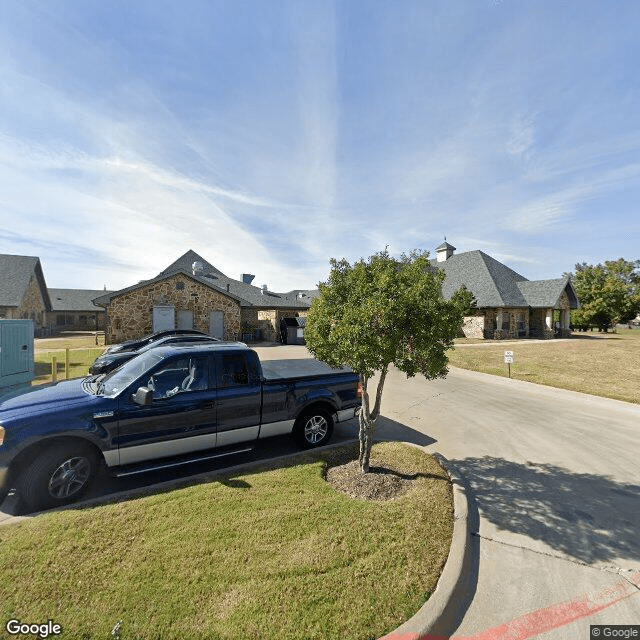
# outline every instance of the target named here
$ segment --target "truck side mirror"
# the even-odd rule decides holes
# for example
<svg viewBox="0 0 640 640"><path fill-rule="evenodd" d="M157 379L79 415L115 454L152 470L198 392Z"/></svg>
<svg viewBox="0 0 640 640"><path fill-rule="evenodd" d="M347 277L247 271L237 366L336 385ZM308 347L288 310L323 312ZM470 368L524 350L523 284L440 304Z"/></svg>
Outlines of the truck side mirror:
<svg viewBox="0 0 640 640"><path fill-rule="evenodd" d="M133 401L137 404L143 406L147 406L152 404L153 400L153 390L146 387L140 387L132 397Z"/></svg>

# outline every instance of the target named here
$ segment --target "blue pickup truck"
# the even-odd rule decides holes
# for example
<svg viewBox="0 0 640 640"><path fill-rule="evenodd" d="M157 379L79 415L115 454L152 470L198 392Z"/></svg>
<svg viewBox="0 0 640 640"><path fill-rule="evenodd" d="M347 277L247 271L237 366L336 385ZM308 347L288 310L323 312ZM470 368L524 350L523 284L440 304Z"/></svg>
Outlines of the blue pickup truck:
<svg viewBox="0 0 640 640"><path fill-rule="evenodd" d="M353 418L360 403L357 375L349 370L333 370L316 361L272 361L262 366L257 354L242 343L216 343L208 344L162 346L139 355L111 373L63 382L7 400L0 405L0 503L12 487L17 489L26 507L33 511L73 502L85 492L101 464L117 475L127 475L248 450L257 439L290 432L302 448L321 446L330 440L335 422ZM303 371L290 366L298 362Z"/></svg>

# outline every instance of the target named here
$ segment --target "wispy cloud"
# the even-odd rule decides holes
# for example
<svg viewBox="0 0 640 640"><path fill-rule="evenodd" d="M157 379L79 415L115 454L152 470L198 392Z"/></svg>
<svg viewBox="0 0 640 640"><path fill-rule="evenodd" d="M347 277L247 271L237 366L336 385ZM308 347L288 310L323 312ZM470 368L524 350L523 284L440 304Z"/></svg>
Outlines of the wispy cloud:
<svg viewBox="0 0 640 640"><path fill-rule="evenodd" d="M636 250L640 128L635 67L640 10L628 2L615 12L588 0L583 16L561 3L543 2L534 10L528 5L464 2L456 7L408 0L402 11L364 2L250 3L244 8L198 0L190 12L150 2L87 5L6 0L0 19L3 58L0 62L0 176L1 252L39 254L53 286L121 287L152 276L191 247L232 277L249 270L275 290L311 285L326 276L329 256L357 259L387 246L396 254L417 247L433 249L445 236L462 250L478 249L526 265L540 258L543 268L562 272L594 248L620 255ZM78 269L78 256L92 256L87 269Z"/></svg>
<svg viewBox="0 0 640 640"><path fill-rule="evenodd" d="M529 202L519 206L499 220L500 227L521 234L542 234L560 228L574 221L580 210L591 201L605 196L610 192L626 184L635 183L640 175L640 164L631 164L613 169L591 177L590 182L580 182L563 189L536 198Z"/></svg>

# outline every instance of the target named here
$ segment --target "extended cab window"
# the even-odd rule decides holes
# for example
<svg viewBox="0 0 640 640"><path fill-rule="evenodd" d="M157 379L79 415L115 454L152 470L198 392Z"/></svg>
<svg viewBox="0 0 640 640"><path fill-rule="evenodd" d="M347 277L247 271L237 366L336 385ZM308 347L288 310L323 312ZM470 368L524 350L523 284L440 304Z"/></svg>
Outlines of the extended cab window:
<svg viewBox="0 0 640 640"><path fill-rule="evenodd" d="M147 386L152 389L154 399L168 398L180 393L185 393L208 389L208 371L206 358L200 357L184 357L171 361L150 376Z"/></svg>
<svg viewBox="0 0 640 640"><path fill-rule="evenodd" d="M242 354L222 354L221 358L220 377L220 387L226 387L245 386L250 384L250 373L246 357Z"/></svg>

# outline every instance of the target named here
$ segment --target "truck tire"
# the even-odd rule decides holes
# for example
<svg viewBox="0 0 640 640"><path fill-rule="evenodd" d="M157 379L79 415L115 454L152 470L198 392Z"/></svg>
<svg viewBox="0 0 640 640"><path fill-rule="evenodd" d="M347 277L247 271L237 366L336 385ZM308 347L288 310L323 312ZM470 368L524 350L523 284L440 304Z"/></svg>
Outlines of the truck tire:
<svg viewBox="0 0 640 640"><path fill-rule="evenodd" d="M60 442L40 452L32 463L22 474L18 484L18 491L25 506L33 512L52 508L70 503L78 499L85 493L96 473L99 459L91 447L78 442Z"/></svg>
<svg viewBox="0 0 640 640"><path fill-rule="evenodd" d="M293 437L300 448L307 449L321 446L328 443L333 433L333 420L330 414L322 409L310 409L301 414L296 421L293 430Z"/></svg>

